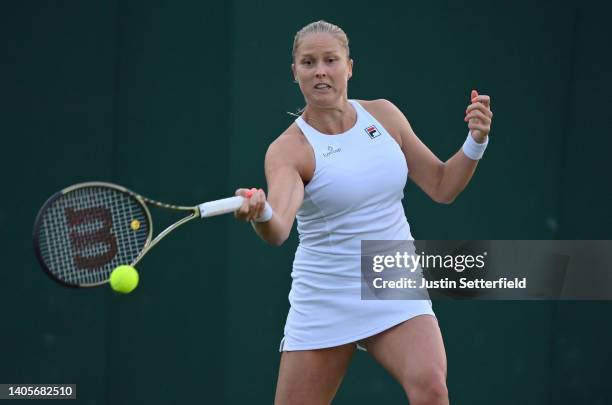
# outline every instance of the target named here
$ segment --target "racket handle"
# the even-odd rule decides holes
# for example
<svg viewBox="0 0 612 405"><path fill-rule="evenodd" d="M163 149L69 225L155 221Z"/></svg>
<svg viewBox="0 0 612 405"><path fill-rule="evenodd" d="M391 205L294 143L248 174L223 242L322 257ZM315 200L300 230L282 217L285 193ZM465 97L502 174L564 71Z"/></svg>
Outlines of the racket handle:
<svg viewBox="0 0 612 405"><path fill-rule="evenodd" d="M201 218L210 217L224 214L236 211L242 206L245 197L239 196L232 197L203 203L198 206L200 213Z"/></svg>

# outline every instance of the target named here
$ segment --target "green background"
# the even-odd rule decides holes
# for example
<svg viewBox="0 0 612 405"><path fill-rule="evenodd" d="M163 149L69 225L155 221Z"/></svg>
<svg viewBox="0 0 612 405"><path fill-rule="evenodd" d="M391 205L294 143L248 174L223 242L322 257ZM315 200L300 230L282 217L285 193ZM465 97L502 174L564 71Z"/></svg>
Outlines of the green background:
<svg viewBox="0 0 612 405"><path fill-rule="evenodd" d="M142 285L131 295L119 297L106 288L79 290L61 288L40 271L32 251L31 230L36 212L48 196L67 185L88 180L113 181L157 200L188 205L233 194L236 187L265 186L262 161L267 147L294 119L287 113L304 105L290 72L292 35L305 24L323 18L340 25L348 33L355 66L348 97L362 99L388 98L403 110L419 137L444 161L458 149L468 133L462 117L472 88L491 96L495 116L489 149L468 189L450 206L435 204L411 183L405 190L404 206L416 239L612 239L611 138L612 74L610 3L602 1L428 2L285 1L209 3L198 1L27 1L5 3L0 7L2 130L0 229L1 340L0 379L1 383L77 383L79 404L173 403L268 404L273 400L279 357L277 350L288 308L291 263L297 240L295 232L281 248L268 247L245 225L227 216L185 226L152 251L139 266ZM611 302L434 302L445 340L449 365L448 383L452 404L611 404ZM404 395L399 385L366 354L357 353L334 404L402 403ZM172 215L154 211L162 226L176 219Z"/></svg>

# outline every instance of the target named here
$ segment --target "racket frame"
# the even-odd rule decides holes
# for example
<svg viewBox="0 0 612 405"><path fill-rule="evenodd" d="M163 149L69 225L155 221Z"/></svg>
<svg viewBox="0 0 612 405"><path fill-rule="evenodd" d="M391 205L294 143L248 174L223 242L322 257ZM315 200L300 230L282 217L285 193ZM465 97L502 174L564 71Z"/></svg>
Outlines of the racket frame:
<svg viewBox="0 0 612 405"><path fill-rule="evenodd" d="M55 276L52 271L48 268L43 258L39 243L39 233L42 222L42 217L48 207L61 197L66 194L82 188L95 187L102 187L114 189L127 194L134 198L142 207L147 219L149 227L147 236L143 248L135 259L129 265L134 266L143 258L146 253L162 239L176 228L196 218L200 218L201 214L199 206L182 206L163 203L140 195L122 186L113 183L94 181L79 183L65 188L51 196L43 205L40 209L36 217L33 232L33 241L35 254L41 266L50 277L54 280L65 286L77 288L88 287L93 287L105 284L109 282L108 278L100 282L80 285L66 283ZM161 208L173 210L190 212L191 213L166 228L153 239L153 229L154 223L149 209L148 204Z"/></svg>

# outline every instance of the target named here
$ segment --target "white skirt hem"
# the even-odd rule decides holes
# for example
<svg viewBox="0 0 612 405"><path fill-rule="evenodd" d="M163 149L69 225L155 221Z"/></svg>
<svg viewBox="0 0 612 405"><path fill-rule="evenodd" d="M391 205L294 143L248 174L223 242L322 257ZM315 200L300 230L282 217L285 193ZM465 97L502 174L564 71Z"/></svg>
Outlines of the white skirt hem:
<svg viewBox="0 0 612 405"><path fill-rule="evenodd" d="M289 351L297 351L323 349L339 346L350 343L355 343L358 349L367 351L363 346L359 344L359 341L375 335L391 328L414 317L424 315L430 315L435 317L434 311L430 309L429 311L423 311L419 313L413 313L405 314L401 317L392 321L388 321L383 324L369 330L361 333L352 337L341 338L323 342L299 344L292 342L285 335L281 340L278 352Z"/></svg>

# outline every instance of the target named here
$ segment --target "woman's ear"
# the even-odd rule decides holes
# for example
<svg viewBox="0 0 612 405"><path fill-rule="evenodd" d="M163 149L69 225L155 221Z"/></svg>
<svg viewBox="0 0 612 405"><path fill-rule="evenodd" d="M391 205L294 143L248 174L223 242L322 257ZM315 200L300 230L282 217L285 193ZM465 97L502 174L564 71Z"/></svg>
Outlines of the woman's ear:
<svg viewBox="0 0 612 405"><path fill-rule="evenodd" d="M293 79L294 83L298 83L297 76L295 68L295 64L293 62L291 65L291 69L293 77Z"/></svg>

